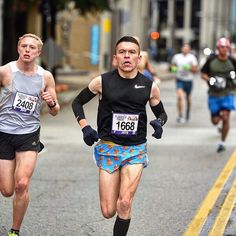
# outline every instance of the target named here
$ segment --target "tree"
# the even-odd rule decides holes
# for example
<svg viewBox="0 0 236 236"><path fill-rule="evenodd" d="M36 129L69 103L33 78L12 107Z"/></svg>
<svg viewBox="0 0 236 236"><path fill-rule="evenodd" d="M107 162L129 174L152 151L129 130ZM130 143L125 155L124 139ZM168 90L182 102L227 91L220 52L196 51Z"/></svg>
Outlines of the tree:
<svg viewBox="0 0 236 236"><path fill-rule="evenodd" d="M27 23L28 19L27 14L33 7L37 6L42 16L42 39L45 40L49 36L55 38L56 13L60 10L64 9L66 5L71 0L4 0L3 5L3 51L2 60L3 64L16 59L17 53L15 49L18 37L27 32ZM76 7L82 15L86 14L88 12L94 12L106 10L110 10L110 0L74 0Z"/></svg>

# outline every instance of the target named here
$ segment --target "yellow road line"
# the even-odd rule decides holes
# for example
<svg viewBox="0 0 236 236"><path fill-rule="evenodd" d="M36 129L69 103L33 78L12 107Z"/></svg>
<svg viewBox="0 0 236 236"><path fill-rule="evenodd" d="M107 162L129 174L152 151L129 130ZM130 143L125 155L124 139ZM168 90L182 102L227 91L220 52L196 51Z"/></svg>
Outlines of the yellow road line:
<svg viewBox="0 0 236 236"><path fill-rule="evenodd" d="M229 160L226 164L223 170L219 176L215 183L211 189L208 193L201 205L197 213L189 225L185 233L184 232L184 236L198 236L207 218L223 188L225 183L229 177L233 170L236 165L236 151L234 151Z"/></svg>
<svg viewBox="0 0 236 236"><path fill-rule="evenodd" d="M221 209L211 230L210 231L209 236L219 236L224 234L224 231L230 216L234 207L234 205L236 201L236 178L229 192Z"/></svg>

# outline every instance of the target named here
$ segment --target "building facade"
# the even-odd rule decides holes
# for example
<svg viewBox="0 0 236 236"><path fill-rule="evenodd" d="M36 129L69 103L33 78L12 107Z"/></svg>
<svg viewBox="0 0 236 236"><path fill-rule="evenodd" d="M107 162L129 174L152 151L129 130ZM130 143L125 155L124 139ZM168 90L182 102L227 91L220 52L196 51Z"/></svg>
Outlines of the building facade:
<svg viewBox="0 0 236 236"><path fill-rule="evenodd" d="M115 42L122 36L127 35L134 35L140 37L141 46L143 50L149 50L153 59L161 61L168 61L173 53L179 51L182 43L190 43L193 49L197 52L201 51L205 47L215 48L215 44L218 37L224 36L228 37L232 40L236 40L236 0L123 0L115 1L111 0L111 11L104 12L95 16L87 16L83 17L78 15L68 14L69 25L63 25L57 16L57 34L55 43L65 50L66 54L66 64L68 64L73 68L85 70L93 70L98 69L102 71L110 69ZM27 31L30 32L40 34L43 28L41 16L36 6L29 13L28 18ZM152 31L157 31L161 37L155 39L150 37ZM4 47L0 47L0 54L2 49ZM3 2L0 0L0 7Z"/></svg>
<svg viewBox="0 0 236 236"><path fill-rule="evenodd" d="M198 52L205 47L209 47L214 49L217 38L223 36L231 38L233 26L232 21L234 12L230 10L235 2L235 0L163 0L152 0L151 4L157 13L152 11L152 15L157 19L157 29L160 33L161 37L157 44L158 55L157 60L165 60L168 56L168 52L173 53L180 50L180 48L183 43L187 43L191 44L192 48Z"/></svg>

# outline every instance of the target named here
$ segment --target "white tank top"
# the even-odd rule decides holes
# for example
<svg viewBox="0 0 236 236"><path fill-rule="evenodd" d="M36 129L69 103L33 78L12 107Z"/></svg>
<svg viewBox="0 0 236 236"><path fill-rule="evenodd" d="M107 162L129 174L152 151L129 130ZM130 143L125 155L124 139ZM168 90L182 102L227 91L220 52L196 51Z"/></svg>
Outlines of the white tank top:
<svg viewBox="0 0 236 236"><path fill-rule="evenodd" d="M0 131L5 133L14 134L25 134L33 132L37 130L40 126L40 113L42 101L41 97L41 93L44 87L44 82L43 75L45 71L42 67L38 66L37 72L34 75L28 76L24 74L18 69L16 65L16 61L9 63L11 69L12 75L11 81L8 86L4 87L0 87Z"/></svg>

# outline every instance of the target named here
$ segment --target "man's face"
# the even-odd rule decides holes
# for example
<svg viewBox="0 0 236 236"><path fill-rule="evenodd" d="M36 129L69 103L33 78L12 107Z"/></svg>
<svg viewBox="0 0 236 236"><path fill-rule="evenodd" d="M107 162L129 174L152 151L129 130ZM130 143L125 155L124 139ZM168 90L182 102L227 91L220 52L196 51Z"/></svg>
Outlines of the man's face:
<svg viewBox="0 0 236 236"><path fill-rule="evenodd" d="M34 60L34 59L40 55L39 42L35 39L31 37L26 37L22 39L18 46L18 51L20 59L25 62L30 62Z"/></svg>
<svg viewBox="0 0 236 236"><path fill-rule="evenodd" d="M124 71L125 72L130 72L137 68L138 63L139 63L141 58L140 53L140 49L138 45L134 43L130 42L122 42L118 44L116 48L116 53L114 56L114 62L120 70Z"/></svg>
<svg viewBox="0 0 236 236"><path fill-rule="evenodd" d="M219 55L224 56L228 54L229 52L229 47L225 46L221 45L223 46L220 46L218 47Z"/></svg>
<svg viewBox="0 0 236 236"><path fill-rule="evenodd" d="M184 46L183 44L182 51L183 54L188 54L190 51L190 46L186 44Z"/></svg>

